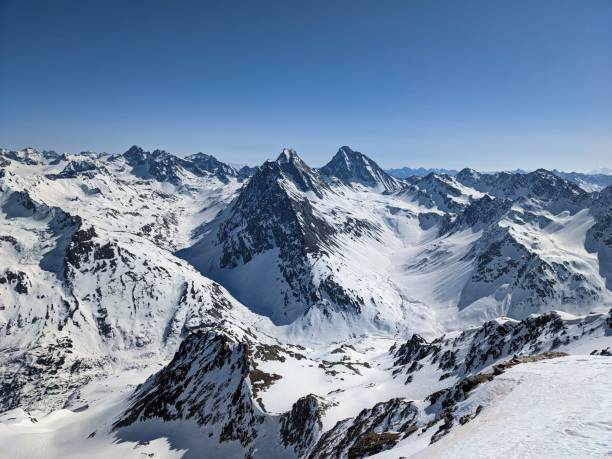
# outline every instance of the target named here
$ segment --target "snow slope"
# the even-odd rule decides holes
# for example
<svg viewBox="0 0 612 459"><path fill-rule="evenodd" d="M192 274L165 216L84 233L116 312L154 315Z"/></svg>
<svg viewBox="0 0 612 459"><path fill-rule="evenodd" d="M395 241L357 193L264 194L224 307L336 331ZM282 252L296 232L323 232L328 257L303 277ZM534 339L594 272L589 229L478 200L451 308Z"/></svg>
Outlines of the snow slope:
<svg viewBox="0 0 612 459"><path fill-rule="evenodd" d="M395 458L402 456L409 458L448 458L465 459L501 457L506 458L540 458L544 457L565 458L600 458L609 456L612 452L612 357L571 356L523 364L514 367L479 389L466 403L483 405L482 413L469 423L458 427L438 442L417 453L413 445L398 444L397 448L371 457L380 458Z"/></svg>

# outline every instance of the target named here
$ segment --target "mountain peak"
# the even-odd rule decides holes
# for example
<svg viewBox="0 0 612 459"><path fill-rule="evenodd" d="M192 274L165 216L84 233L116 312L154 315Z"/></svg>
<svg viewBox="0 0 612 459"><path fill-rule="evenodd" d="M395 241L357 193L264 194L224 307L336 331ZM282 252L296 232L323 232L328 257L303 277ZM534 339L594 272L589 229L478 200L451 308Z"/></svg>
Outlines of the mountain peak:
<svg viewBox="0 0 612 459"><path fill-rule="evenodd" d="M341 146L338 151L338 153L342 153L346 155L361 156L366 156L361 153L353 150L348 146L344 145L346 146Z"/></svg>
<svg viewBox="0 0 612 459"><path fill-rule="evenodd" d="M574 199L584 195L585 191L576 184L559 176L548 170L540 168L532 172L526 173L501 172L491 173L477 173L468 169L462 170L456 177L457 181L480 192L487 193L493 196L514 199L533 197L541 201L559 204L560 199Z"/></svg>
<svg viewBox="0 0 612 459"><path fill-rule="evenodd" d="M201 171L190 162L184 159L178 157L164 150L157 149L152 152L146 151L135 145L123 154L126 161L132 168L132 174L142 179L153 179L160 182L168 182L178 186L181 182L185 171L189 171L193 174L198 175L204 175Z"/></svg>
<svg viewBox="0 0 612 459"><path fill-rule="evenodd" d="M238 175L238 171L233 167L219 160L214 156L200 152L184 158L194 164L197 168L215 175L219 178L224 180L228 177L234 177Z"/></svg>
<svg viewBox="0 0 612 459"><path fill-rule="evenodd" d="M324 176L337 179L342 182L348 185L359 184L374 188L388 192L396 191L402 188L401 182L392 177L383 170L371 159L362 153L354 150L347 146L342 146L330 161L319 170Z"/></svg>
<svg viewBox="0 0 612 459"><path fill-rule="evenodd" d="M278 157L276 161L280 164L296 162L304 163L300 156L296 152L294 149L288 148L284 148Z"/></svg>
<svg viewBox="0 0 612 459"><path fill-rule="evenodd" d="M140 146L134 145L128 149L124 154L124 155L128 155L143 154L144 152L144 151Z"/></svg>
<svg viewBox="0 0 612 459"><path fill-rule="evenodd" d="M527 175L534 175L543 177L547 177L553 179L557 177L554 173L546 169L542 168L539 168Z"/></svg>
<svg viewBox="0 0 612 459"><path fill-rule="evenodd" d="M321 180L317 172L308 166L293 149L284 148L276 161L267 162L261 167L264 169L274 166L301 191L305 192L310 191L314 192L318 197L322 197L322 191L326 186L325 182Z"/></svg>
<svg viewBox="0 0 612 459"><path fill-rule="evenodd" d="M348 146L341 146L338 151L334 157L342 160L349 167L356 167L350 164L353 163L373 164L377 166L375 162L365 155L363 153L353 150Z"/></svg>
<svg viewBox="0 0 612 459"><path fill-rule="evenodd" d="M469 168L465 168L458 172L456 176L459 181L466 180L478 180L480 177L480 173L473 169Z"/></svg>
<svg viewBox="0 0 612 459"><path fill-rule="evenodd" d="M218 161L216 157L202 152L199 152L192 155L188 156L187 155L187 159L192 160L213 160Z"/></svg>

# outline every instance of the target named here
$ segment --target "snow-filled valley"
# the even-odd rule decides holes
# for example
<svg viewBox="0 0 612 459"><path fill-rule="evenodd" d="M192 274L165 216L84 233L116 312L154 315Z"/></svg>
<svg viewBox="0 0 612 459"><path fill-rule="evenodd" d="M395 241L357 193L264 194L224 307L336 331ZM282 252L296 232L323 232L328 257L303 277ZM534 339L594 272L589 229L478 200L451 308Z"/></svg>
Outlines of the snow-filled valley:
<svg viewBox="0 0 612 459"><path fill-rule="evenodd" d="M238 170L202 152L182 159L164 151L147 152L134 146L121 155L0 150L0 458L104 458L108 457L201 458L524 457L605 457L612 454L612 308L612 188L595 188L543 169L528 173L480 173L466 168L453 176L433 173L401 179L390 176L369 157L342 146L325 167L311 169L294 150L285 149L276 160Z"/></svg>

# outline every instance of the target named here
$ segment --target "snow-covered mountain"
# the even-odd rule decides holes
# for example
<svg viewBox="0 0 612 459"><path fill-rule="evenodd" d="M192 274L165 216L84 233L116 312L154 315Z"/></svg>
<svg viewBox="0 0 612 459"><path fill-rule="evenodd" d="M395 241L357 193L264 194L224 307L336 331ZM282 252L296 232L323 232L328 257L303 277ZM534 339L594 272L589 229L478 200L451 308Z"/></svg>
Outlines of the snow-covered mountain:
<svg viewBox="0 0 612 459"><path fill-rule="evenodd" d="M359 277L368 276L367 269L356 268L361 254L342 253L343 247L349 247L364 240L380 241L381 223L362 212L355 213L344 205L356 206L353 202L346 200L345 193L353 199L355 193L372 194L369 189L356 192L350 187L340 183L341 189L333 189L319 172L308 167L293 150L284 150L276 161L267 162L261 166L233 203L213 221L200 230L203 236L199 243L178 253L205 274L230 288L236 297L279 324L299 323L295 326L304 330L302 322L316 322L324 327L331 324L332 315L348 321L365 319L372 326L383 311L374 311L377 299L382 302L384 292L370 289L368 285L359 285ZM386 325L396 320L397 316L389 316ZM354 330L348 324L345 330L349 335ZM268 288L257 288L263 284Z"/></svg>
<svg viewBox="0 0 612 459"><path fill-rule="evenodd" d="M347 146L343 146L329 162L319 170L322 175L329 178L337 180L347 185L360 184L380 191L391 192L397 191L403 188L402 183L382 170L374 161L363 154L353 150Z"/></svg>
<svg viewBox="0 0 612 459"><path fill-rule="evenodd" d="M602 168L587 173L575 172L566 172L553 169L552 173L577 185L584 190L588 192L597 191L612 185L612 171L608 168ZM435 168L417 168L404 167L388 169L384 172L386 172L393 177L400 179L414 180L417 177L422 177L431 174L454 176L461 172L453 169ZM524 174L528 171L518 170L507 172L513 174Z"/></svg>
<svg viewBox="0 0 612 459"><path fill-rule="evenodd" d="M369 329L438 333L456 323L474 324L505 314L520 319L532 313L545 312L560 306L575 313L586 312L598 304L610 304L611 296L596 253L607 250L604 245L586 241L588 229L597 217L597 196L543 169L527 174L481 174L466 168L455 177L430 174L410 184L401 184L394 193L381 182L371 187L350 179L344 160L364 157L343 147L329 164L318 171L309 168L294 151L285 150L276 161L265 163L226 210L198 231L204 236L193 246L178 253L206 275L225 285L238 299L279 324L291 324L294 329L310 330L310 325L325 326L326 318L334 317L334 334L341 329L351 336L354 321Z"/></svg>
<svg viewBox="0 0 612 459"><path fill-rule="evenodd" d="M149 152L134 146L121 155L0 150L0 413L0 457L224 457L351 458L396 456L451 457L453 448L466 452L471 438L478 443L499 411L511 409L505 398L524 379L538 389L546 378L562 378L555 387L565 388L573 368L592 383L593 400L609 398L612 321L612 186L594 191L553 171L482 173L466 168L453 175L432 172L403 181L389 175L367 156L343 146L322 169L311 168L291 148L256 168L236 169L203 152L183 158L161 150ZM604 412L580 412L593 426L584 432L587 456L599 457L610 450ZM564 443L566 410L547 410L551 435L577 455L570 442Z"/></svg>
<svg viewBox="0 0 612 459"><path fill-rule="evenodd" d="M417 168L405 167L395 168L387 169L386 172L390 175L397 178L401 179L405 179L416 176L422 177L431 173L438 174L444 174L452 176L456 175L458 171L454 169L436 168L427 168L421 167Z"/></svg>
<svg viewBox="0 0 612 459"><path fill-rule="evenodd" d="M566 172L555 170L552 172L559 176L575 183L585 190L588 191L597 191L612 185L612 170L603 168L600 172L595 171L590 173Z"/></svg>

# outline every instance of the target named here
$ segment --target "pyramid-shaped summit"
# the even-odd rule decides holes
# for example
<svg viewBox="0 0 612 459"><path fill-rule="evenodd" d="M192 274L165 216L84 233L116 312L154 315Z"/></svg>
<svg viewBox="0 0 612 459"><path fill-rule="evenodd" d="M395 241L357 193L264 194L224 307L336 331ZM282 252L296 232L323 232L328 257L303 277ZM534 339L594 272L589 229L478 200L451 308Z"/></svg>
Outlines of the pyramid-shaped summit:
<svg viewBox="0 0 612 459"><path fill-rule="evenodd" d="M279 170L282 175L293 183L300 191L305 192L311 191L319 197L323 197L323 191L329 188L320 177L317 171L309 167L293 149L284 148L275 162L266 162L263 167L272 167Z"/></svg>
<svg viewBox="0 0 612 459"><path fill-rule="evenodd" d="M385 192L393 192L399 190L403 187L401 182L388 174L370 158L360 152L352 150L349 146L342 146L330 161L319 170L323 176L336 179L350 186L355 184L359 184Z"/></svg>

